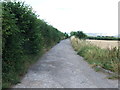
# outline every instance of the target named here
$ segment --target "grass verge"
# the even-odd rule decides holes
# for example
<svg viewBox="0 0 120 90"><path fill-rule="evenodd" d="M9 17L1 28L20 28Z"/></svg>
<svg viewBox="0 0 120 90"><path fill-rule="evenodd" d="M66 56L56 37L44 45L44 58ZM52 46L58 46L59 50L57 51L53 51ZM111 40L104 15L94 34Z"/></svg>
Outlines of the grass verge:
<svg viewBox="0 0 120 90"><path fill-rule="evenodd" d="M119 70L119 67L117 66L120 66L120 53L119 55L120 49L115 48L111 49L102 49L96 46L95 46L92 44L84 40L80 40L77 38L71 38L71 42L73 47L78 54L79 55L83 57L84 57L85 60L93 67L99 66L107 70L109 70L117 74L118 74Z"/></svg>

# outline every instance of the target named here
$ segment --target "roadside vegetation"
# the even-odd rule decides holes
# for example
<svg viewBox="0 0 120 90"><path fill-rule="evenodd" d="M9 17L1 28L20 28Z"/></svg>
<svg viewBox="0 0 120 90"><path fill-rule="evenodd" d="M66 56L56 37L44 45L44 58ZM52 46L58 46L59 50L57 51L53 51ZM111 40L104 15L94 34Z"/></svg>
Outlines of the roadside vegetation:
<svg viewBox="0 0 120 90"><path fill-rule="evenodd" d="M25 74L29 66L38 60L39 57L47 50L53 46L57 43L62 39L64 39L64 33L61 32L52 26L47 24L47 23L40 19L38 19L38 17L32 9L33 8L21 2L4 2L6 1L2 2L2 7L3 11L2 16L2 86L3 88L7 88L19 82L20 82L20 78Z"/></svg>
<svg viewBox="0 0 120 90"><path fill-rule="evenodd" d="M120 61L120 48L115 47L111 49L108 48L104 49L101 48L93 44L86 40L85 39L87 38L81 39L79 37L75 36L71 36L71 41L72 45L75 50L76 52L77 50L78 55L82 56L89 64L91 64L92 67L96 67L98 66L102 68L113 72L117 74L115 75L117 75L119 71Z"/></svg>

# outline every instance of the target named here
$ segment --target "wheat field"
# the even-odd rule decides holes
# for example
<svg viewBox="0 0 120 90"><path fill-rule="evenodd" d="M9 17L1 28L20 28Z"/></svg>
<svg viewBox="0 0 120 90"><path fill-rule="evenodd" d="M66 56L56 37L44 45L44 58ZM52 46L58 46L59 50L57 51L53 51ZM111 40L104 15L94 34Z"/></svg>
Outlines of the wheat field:
<svg viewBox="0 0 120 90"><path fill-rule="evenodd" d="M111 49L115 47L118 48L118 43L120 43L120 41L116 41L108 40L89 40L87 39L86 41L90 42L90 43L99 47L103 49L107 49L107 48Z"/></svg>

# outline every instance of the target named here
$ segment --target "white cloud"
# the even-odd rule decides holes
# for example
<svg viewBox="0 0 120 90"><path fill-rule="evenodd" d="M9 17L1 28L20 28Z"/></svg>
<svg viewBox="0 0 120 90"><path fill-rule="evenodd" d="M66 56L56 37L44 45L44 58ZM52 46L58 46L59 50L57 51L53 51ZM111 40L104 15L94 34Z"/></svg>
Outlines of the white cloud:
<svg viewBox="0 0 120 90"><path fill-rule="evenodd" d="M118 31L118 1L120 0L25 0L27 4L30 4L37 13L38 14L39 14L41 19L45 19L44 20L58 29L63 32L68 32L76 30L83 30L83 32L92 33L117 33Z"/></svg>

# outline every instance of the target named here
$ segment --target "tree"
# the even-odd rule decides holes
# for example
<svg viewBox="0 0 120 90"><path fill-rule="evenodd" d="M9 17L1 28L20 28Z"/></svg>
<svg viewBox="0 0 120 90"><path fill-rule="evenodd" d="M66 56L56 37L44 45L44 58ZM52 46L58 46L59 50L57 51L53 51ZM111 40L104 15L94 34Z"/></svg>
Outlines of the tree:
<svg viewBox="0 0 120 90"><path fill-rule="evenodd" d="M73 32L73 30L70 34L70 36L76 36L77 32Z"/></svg>
<svg viewBox="0 0 120 90"><path fill-rule="evenodd" d="M66 32L64 33L65 39L69 38L69 36Z"/></svg>
<svg viewBox="0 0 120 90"><path fill-rule="evenodd" d="M80 39L84 39L88 36L86 34L81 31L77 31L77 32L76 36Z"/></svg>
<svg viewBox="0 0 120 90"><path fill-rule="evenodd" d="M81 31L73 32L73 30L70 34L71 36L75 36L79 38L80 39L86 39L87 35Z"/></svg>

